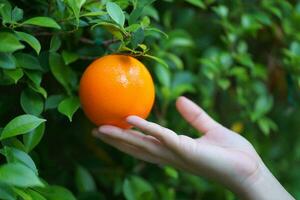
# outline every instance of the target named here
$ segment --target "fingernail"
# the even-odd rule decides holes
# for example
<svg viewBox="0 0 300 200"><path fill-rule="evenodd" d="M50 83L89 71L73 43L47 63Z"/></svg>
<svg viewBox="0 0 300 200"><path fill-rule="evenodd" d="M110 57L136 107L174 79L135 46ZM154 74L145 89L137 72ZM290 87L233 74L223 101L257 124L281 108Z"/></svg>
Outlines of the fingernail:
<svg viewBox="0 0 300 200"><path fill-rule="evenodd" d="M184 96L181 96L177 99L188 100L188 98Z"/></svg>
<svg viewBox="0 0 300 200"><path fill-rule="evenodd" d="M134 123L137 119L141 118L140 117L132 115L130 117L129 115L126 119L127 122L131 124L132 123Z"/></svg>
<svg viewBox="0 0 300 200"><path fill-rule="evenodd" d="M100 126L98 129L98 131L104 134L108 134L110 131L109 127L108 127L104 125L105 126Z"/></svg>
<svg viewBox="0 0 300 200"><path fill-rule="evenodd" d="M126 119L127 122L130 123L131 123L132 119L134 116L128 116Z"/></svg>

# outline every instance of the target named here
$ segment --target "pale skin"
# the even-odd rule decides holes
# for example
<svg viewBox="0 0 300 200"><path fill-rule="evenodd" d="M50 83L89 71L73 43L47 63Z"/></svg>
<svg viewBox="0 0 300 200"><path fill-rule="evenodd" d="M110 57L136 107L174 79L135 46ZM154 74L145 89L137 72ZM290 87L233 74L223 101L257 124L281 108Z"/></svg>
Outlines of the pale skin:
<svg viewBox="0 0 300 200"><path fill-rule="evenodd" d="M127 122L132 125L140 131L129 129L121 129L114 126L104 125L93 131L93 135L99 138L104 142L136 158L152 163L162 165L170 165L174 167L221 183L233 191L240 199L255 200L290 200L294 199L284 188L272 174L264 164L262 160L253 147L244 137L224 127L209 116L204 110L188 99L184 97L179 97L176 102L177 109L184 119L193 127L203 134L200 138L195 139L184 135L179 135L171 130L154 123L145 120L136 116L131 116L127 117Z"/></svg>

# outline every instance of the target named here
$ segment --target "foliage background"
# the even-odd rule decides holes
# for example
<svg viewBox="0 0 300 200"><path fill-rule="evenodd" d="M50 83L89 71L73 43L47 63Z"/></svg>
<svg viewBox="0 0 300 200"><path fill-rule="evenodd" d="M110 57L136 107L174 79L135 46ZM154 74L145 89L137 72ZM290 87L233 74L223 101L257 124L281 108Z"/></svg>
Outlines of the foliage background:
<svg viewBox="0 0 300 200"><path fill-rule="evenodd" d="M0 130L1 137L0 176L0 199L48 199L52 200L93 199L166 199L236 199L234 194L217 184L167 166L156 166L139 161L121 153L91 137L90 132L93 126L85 117L80 109L77 94L78 83L81 73L92 60L105 54L120 52L135 55L147 65L155 80L156 88L156 103L149 119L168 127L179 133L196 137L200 135L185 123L175 110L174 101L180 95L187 95L203 107L221 123L241 134L252 142L267 165L286 188L298 199L300 195L299 187L300 183L300 125L299 121L300 73L300 1L264 0L181 0L166 0L162 1L144 0L119 0L112 2L96 0L15 0L10 1L0 0L1 29L0 34Z"/></svg>

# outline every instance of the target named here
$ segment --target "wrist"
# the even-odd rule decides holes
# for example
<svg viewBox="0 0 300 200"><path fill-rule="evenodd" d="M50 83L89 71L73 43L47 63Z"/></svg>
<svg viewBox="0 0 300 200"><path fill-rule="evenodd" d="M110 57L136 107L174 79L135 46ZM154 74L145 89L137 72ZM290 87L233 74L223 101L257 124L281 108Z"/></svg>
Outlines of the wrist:
<svg viewBox="0 0 300 200"><path fill-rule="evenodd" d="M256 171L252 174L241 184L239 189L237 193L240 197L241 199L254 200L252 199L259 200L270 200L268 199L277 200L294 200L294 199L284 188L263 163L261 163Z"/></svg>

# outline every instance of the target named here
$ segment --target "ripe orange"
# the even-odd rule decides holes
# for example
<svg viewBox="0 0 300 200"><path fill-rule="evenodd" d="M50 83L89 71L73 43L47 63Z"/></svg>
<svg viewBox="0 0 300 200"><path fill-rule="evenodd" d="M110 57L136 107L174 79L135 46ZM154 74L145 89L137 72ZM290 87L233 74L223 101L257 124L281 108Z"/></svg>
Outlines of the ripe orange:
<svg viewBox="0 0 300 200"><path fill-rule="evenodd" d="M80 83L79 93L81 105L87 117L97 126L106 124L113 125L123 128L128 128L132 127L125 120L128 115L135 115L146 118L150 112L154 102L155 94L154 86L152 78L146 67L139 61L131 56L123 55L108 55L95 60L95 61L90 64L83 74Z"/></svg>

